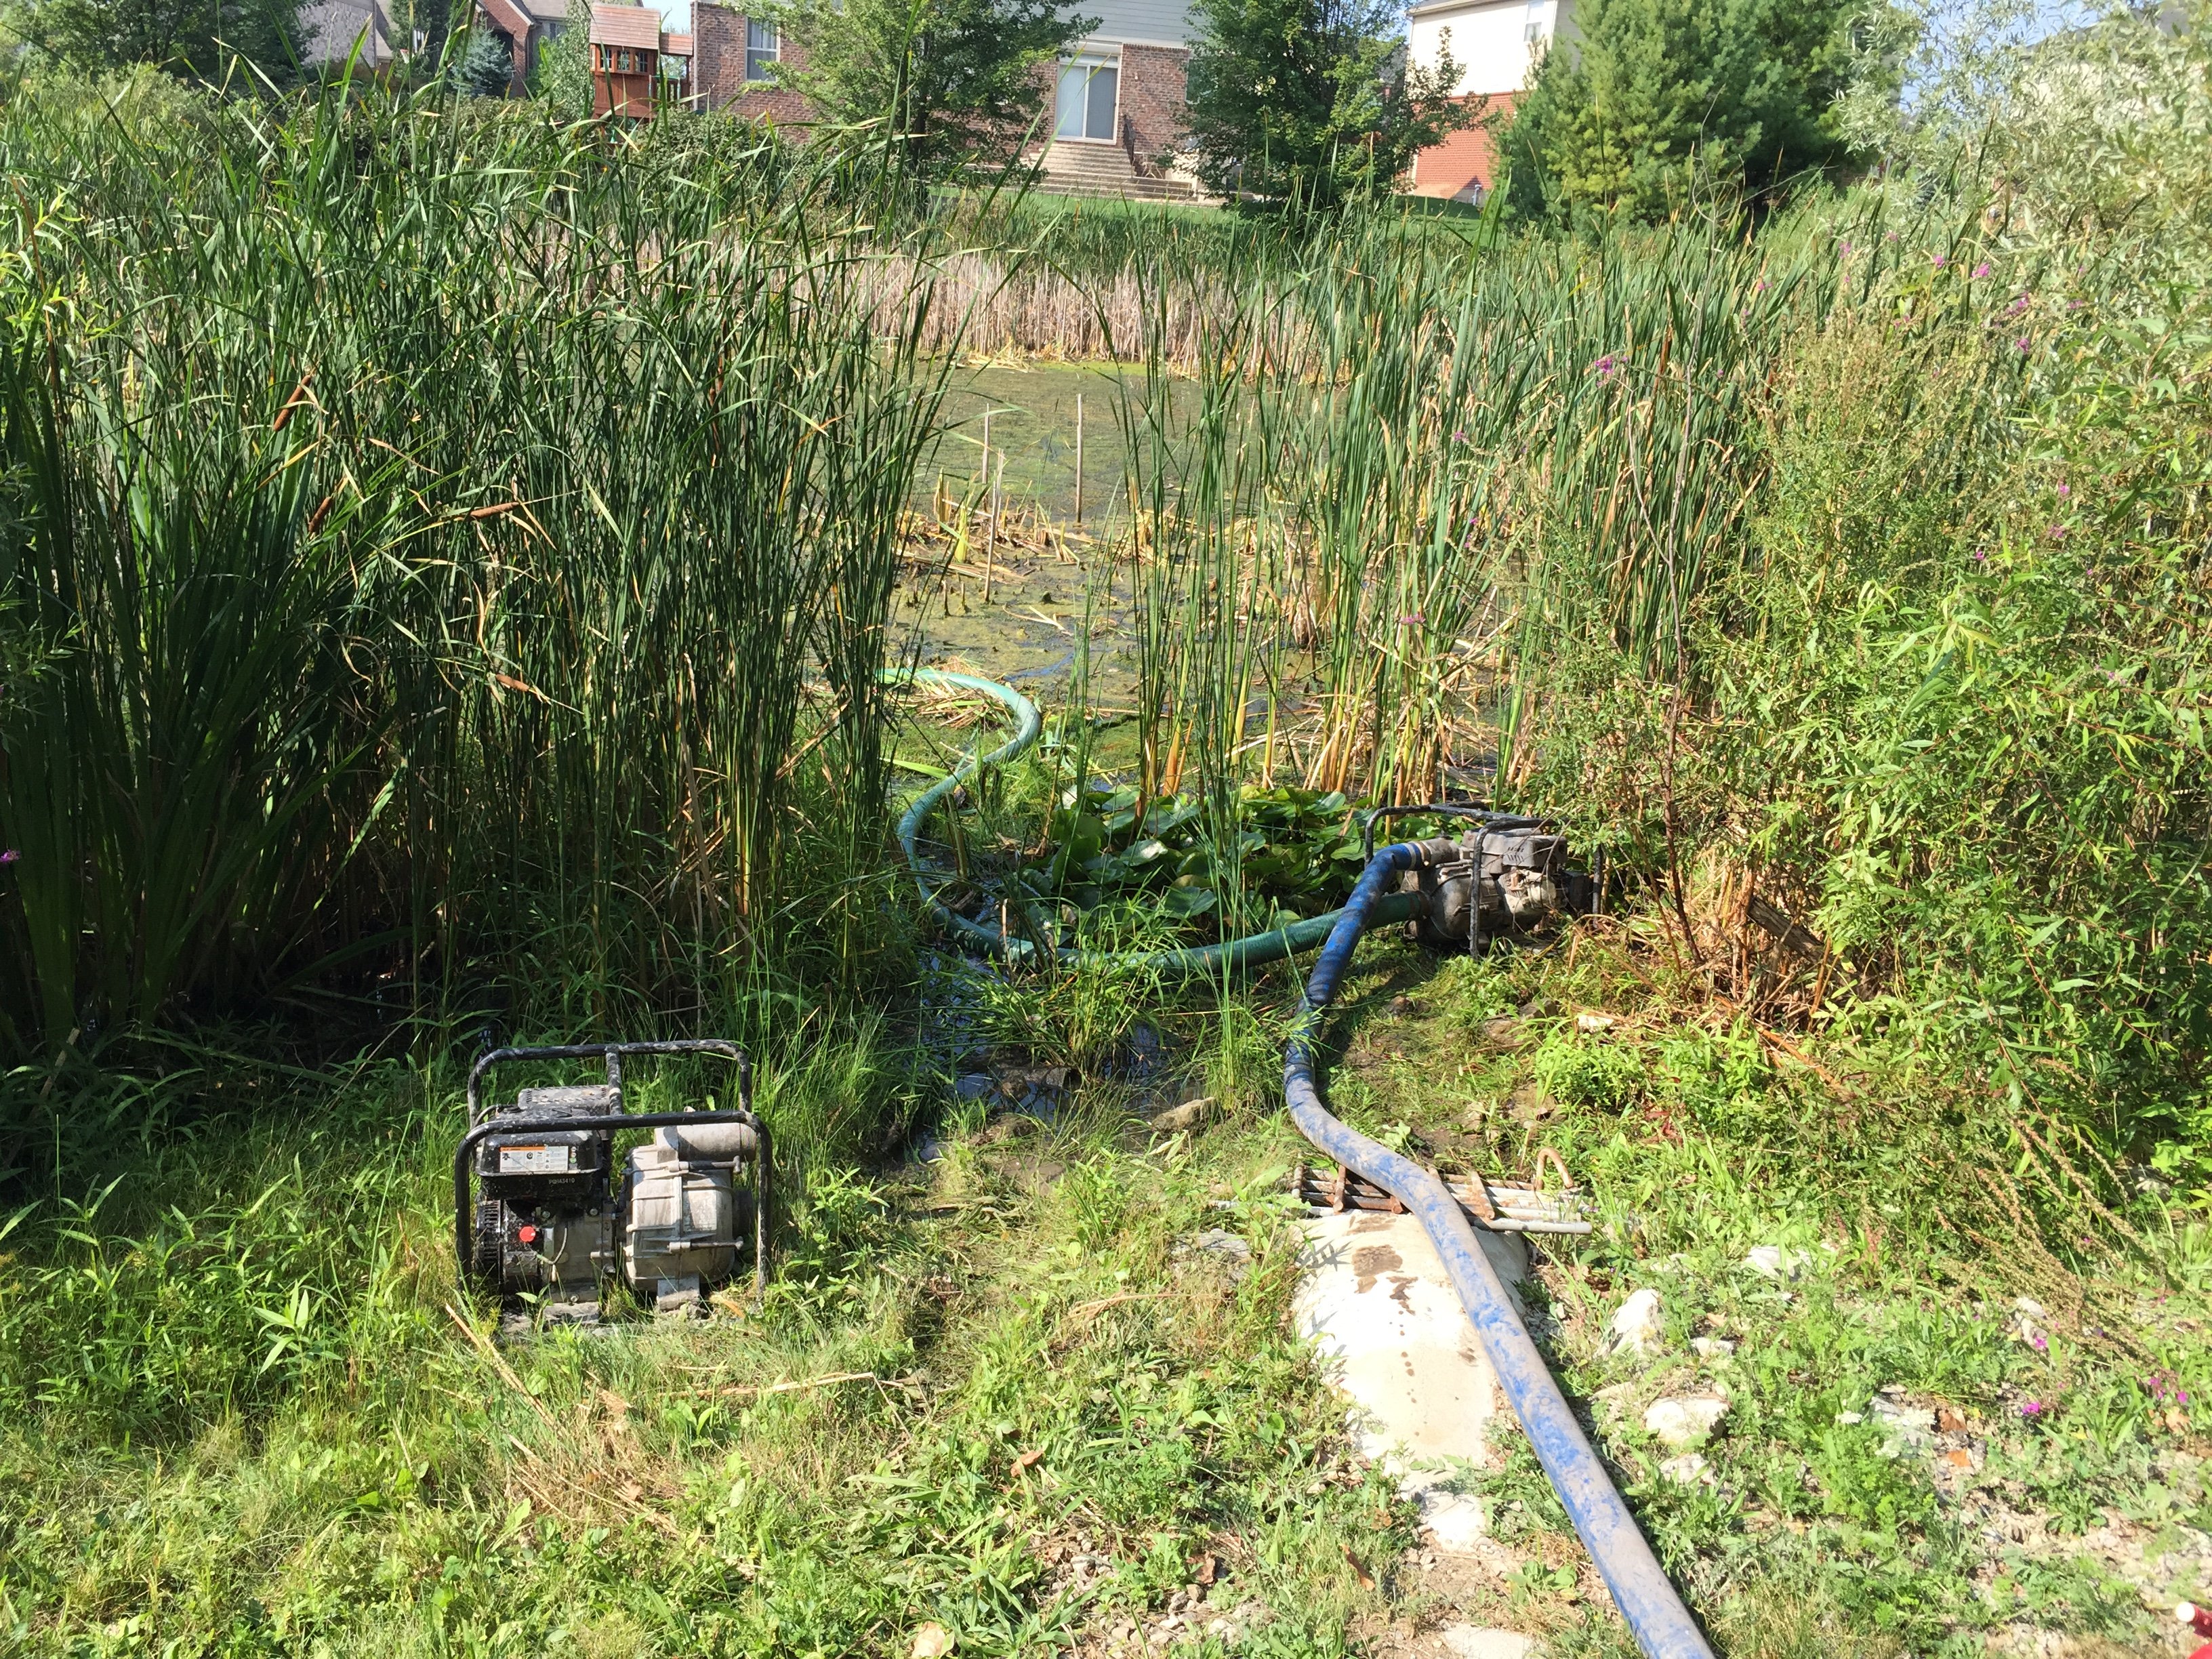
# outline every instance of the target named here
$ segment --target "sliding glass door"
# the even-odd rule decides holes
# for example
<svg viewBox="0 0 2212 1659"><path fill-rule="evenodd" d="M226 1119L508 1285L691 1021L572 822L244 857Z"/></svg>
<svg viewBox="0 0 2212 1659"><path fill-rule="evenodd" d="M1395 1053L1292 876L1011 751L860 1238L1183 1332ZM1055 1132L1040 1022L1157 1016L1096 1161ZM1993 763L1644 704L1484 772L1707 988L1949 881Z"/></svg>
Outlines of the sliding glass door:
<svg viewBox="0 0 2212 1659"><path fill-rule="evenodd" d="M1062 139L1083 139L1110 142L1115 139L1118 94L1118 64L1109 60L1079 58L1061 65L1059 76L1054 137Z"/></svg>

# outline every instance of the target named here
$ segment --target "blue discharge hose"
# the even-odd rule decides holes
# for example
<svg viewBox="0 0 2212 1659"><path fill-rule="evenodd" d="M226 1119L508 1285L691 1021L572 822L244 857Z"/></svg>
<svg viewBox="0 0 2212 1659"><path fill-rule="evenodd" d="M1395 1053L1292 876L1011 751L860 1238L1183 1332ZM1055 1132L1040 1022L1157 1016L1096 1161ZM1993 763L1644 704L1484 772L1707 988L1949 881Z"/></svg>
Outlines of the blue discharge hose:
<svg viewBox="0 0 2212 1659"><path fill-rule="evenodd" d="M1315 1078L1316 1042L1322 1018L1364 929L1407 918L1413 899L1383 890L1402 872L1465 856L1455 842L1444 840L1389 845L1375 854L1342 908L1279 930L1210 946L1158 952L1101 953L1060 948L1054 954L1060 963L1158 972L1164 978L1217 977L1322 945L1285 1054L1284 1090L1296 1126L1322 1152L1395 1194L1420 1221L1443 1264L1535 1453L1644 1652L1653 1659L1713 1659L1710 1648L1607 1474L1486 1255L1462 1208L1437 1176L1346 1126L1327 1109ZM961 939L995 955L1022 960L1041 948L959 914L943 902L921 860L917 841L927 819L954 791L982 769L1013 760L1037 741L1042 725L1035 704L1013 689L979 676L925 669L884 670L886 681L966 690L995 700L1013 717L1015 734L1000 748L969 759L915 799L897 822L896 836L925 903Z"/></svg>
<svg viewBox="0 0 2212 1659"><path fill-rule="evenodd" d="M1710 1648L1599 1461L1476 1237L1462 1208L1436 1175L1349 1127L1327 1109L1315 1078L1315 1044L1323 1015L1387 883L1407 869L1465 856L1453 842L1443 842L1395 844L1376 852L1341 911L1308 980L1303 1006L1285 1054L1284 1091L1299 1131L1330 1158L1395 1194L1419 1219L1434 1245L1536 1455L1644 1652L1653 1659L1712 1659Z"/></svg>
<svg viewBox="0 0 2212 1659"><path fill-rule="evenodd" d="M1033 941L1009 936L999 927L962 915L945 903L917 846L921 830L933 814L957 789L987 769L1005 765L1034 745L1042 730L1036 705L1012 687L975 675L939 670L896 668L883 671L890 684L931 685L978 693L1000 703L1014 721L1014 733L1005 744L986 754L969 757L950 774L915 797L897 822L896 836L924 903L957 938L992 956L1023 962L1042 954L1042 947ZM1152 974L1170 980L1218 978L1286 958L1322 945L1343 913L1340 910L1299 921L1289 926L1206 946L1157 951L1100 952L1061 946L1054 953L1059 963ZM1391 894L1378 905L1370 921L1378 927L1411 915L1411 898Z"/></svg>

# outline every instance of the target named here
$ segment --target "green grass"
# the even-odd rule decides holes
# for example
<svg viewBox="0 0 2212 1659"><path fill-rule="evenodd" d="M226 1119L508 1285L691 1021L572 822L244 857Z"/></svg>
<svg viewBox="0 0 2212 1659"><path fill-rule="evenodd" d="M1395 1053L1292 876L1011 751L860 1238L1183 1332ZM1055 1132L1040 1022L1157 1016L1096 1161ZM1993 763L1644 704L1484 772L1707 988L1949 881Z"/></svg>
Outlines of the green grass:
<svg viewBox="0 0 2212 1659"><path fill-rule="evenodd" d="M758 1317L543 1339L507 1351L516 1389L453 1322L438 1180L454 1107L450 1082L367 1074L310 1136L229 1121L195 1152L126 1165L106 1214L32 1217L0 1267L0 1352L11 1405L0 1449L10 1496L0 1520L0 1615L17 1647L41 1652L894 1652L933 1620L974 1653L1032 1651L1188 1589L1197 1556L1219 1555L1215 1608L1254 1627L1246 1652L1341 1653L1347 1624L1371 1604L1343 1553L1374 1560L1407 1540L1406 1513L1380 1477L1352 1459L1332 1398L1284 1327L1291 1255L1279 1203L1260 1193L1232 1215L1258 1251L1243 1278L1174 1256L1174 1237L1218 1219L1208 1201L1251 1172L1242 1148L1124 1150L1114 1112L1095 1101L1039 1145L957 1144L931 1178L818 1165L794 1220L769 1308ZM759 1385L854 1372L872 1378L760 1395ZM783 1103L842 1080L785 1079ZM172 1363L180 1354L230 1366L220 1376Z"/></svg>
<svg viewBox="0 0 2212 1659"><path fill-rule="evenodd" d="M2091 1242L2053 1255L2003 1234L2002 1166L1982 1163L1989 1131L1876 1073L1825 1082L1726 1019L1686 1020L1685 984L1650 948L1585 940L1571 969L1561 953L1440 964L1375 951L1348 988L1348 1054L1330 1084L1333 1103L1370 1132L1395 1128L1441 1166L1524 1172L1538 1144L1560 1151L1599 1203L1600 1227L1588 1241L1549 1241L1529 1296L1561 1382L1589 1409L1600 1446L1662 1555L1729 1651L1792 1651L1791 1621L1850 1652L1979 1652L1988 1634L2015 1626L2115 1642L2133 1650L2163 1637L2159 1607L2212 1587L2184 1528L2212 1520L2202 1438L2212 1359L2201 1337L2212 1280L2212 1237L2199 1223L2135 1259ZM1547 1562L1571 1537L1518 1430L1507 1425L1494 1464L1472 1483L1503 1512L1502 1536ZM1696 1485L1668 1480L1641 1414L1655 1398L1717 1390L1731 1402ZM1585 1567L1577 1602L1523 1590L1526 1615L1552 1626L1555 1651L1616 1650ZM1631 1291L1648 1285L1663 1297L1665 1344L1651 1356L1612 1352L1607 1323ZM1902 1448L1869 1403L1890 1387L1917 1407L1957 1413L1956 1429ZM1777 1282L1745 1265L1761 1245L1791 1252L1796 1274ZM1705 1358L1689 1346L1700 1335L1733 1343L1733 1353ZM1592 1034L1574 1016L1597 1011L1617 1023ZM2021 1297L2048 1310L2023 1325Z"/></svg>
<svg viewBox="0 0 2212 1659"><path fill-rule="evenodd" d="M1341 1406L1288 1328L1291 1235L1279 1182L1301 1146L1271 1104L1290 980L1224 1006L1170 1003L1152 1013L1184 1088L1221 1103L1210 1127L1155 1141L1128 1123L1135 1087L1088 1081L1053 1126L969 1109L947 1116L945 1156L927 1168L872 1163L869 1138L942 1090L880 1046L872 1072L844 1062L864 1033L779 1069L763 1093L800 1176L770 1304L760 1316L543 1338L504 1351L513 1382L454 1322L441 1180L457 1109L453 1077L369 1067L335 1097L294 1083L85 1174L105 1200L33 1211L2 1246L0 1614L25 1652L901 1653L929 1622L976 1654L1076 1649L1188 1615L1211 1654L1335 1655L1452 1620L1542 1631L1554 1653L1626 1654L1626 1638L1515 1429L1468 1475L1515 1568L1475 1583L1429 1571L1409 1510L1346 1440ZM1728 1023L1692 1019L1697 997L1650 933L1589 936L1474 964L1371 942L1344 997L1328 1088L1346 1117L1446 1167L1523 1173L1540 1144L1561 1151L1600 1206L1595 1235L1548 1243L1527 1291L1540 1338L1656 1545L1727 1654L1967 1652L2014 1626L2130 1645L2151 1639L2145 1596L2211 1590L2181 1528L2212 1520L2201 1446L2212 1247L2200 1227L2141 1261L2106 1252L2008 1258L1973 1240L2002 1206L1962 1191L1979 1150L1968 1120L1913 1121L1879 1072L1821 1080ZM1064 1064L1144 1003L1079 983L1022 1000L1001 1054ZM1696 1487L1669 1482L1639 1417L1660 1395L1713 1388L1732 1401ZM1605 1323L1632 1288L1662 1294L1666 1346L1648 1358L1607 1352ZM1886 1386L1965 1426L1895 1455L1868 1402ZM1245 1274L1176 1243L1206 1226L1240 1232L1255 1252ZM1743 1267L1759 1244L1804 1258L1785 1284ZM2019 1336L2018 1296L2045 1305L2041 1352ZM1692 1336L1732 1340L1725 1359L1698 1358Z"/></svg>
<svg viewBox="0 0 2212 1659"><path fill-rule="evenodd" d="M1735 223L1512 241L1417 210L1310 227L1126 205L912 220L865 154L787 151L708 121L626 138L416 94L222 102L135 82L117 97L33 82L0 114L0 161L20 209L0 230L0 1648L45 1654L903 1653L934 1622L970 1654L1111 1648L1184 1618L1202 1653L1373 1651L1448 1617L1542 1629L1555 1653L1626 1653L1626 1638L1518 1439L1468 1474L1515 1567L1479 1584L1435 1571L1285 1319L1291 1235L1274 1182L1299 1148L1273 1108L1293 972L1212 1005L1089 971L1009 981L917 966L884 826L891 580L971 307L988 345L1118 353L1116 527L1068 580L1126 608L1132 716L1101 732L1080 691L1036 763L976 790L963 857L1038 857L1063 790L1100 775L1200 804L1218 915L1251 907L1237 801L1250 781L1420 797L1498 750L1501 797L1556 812L1624 878L1620 915L1479 963L1371 945L1334 1026L1331 1093L1346 1117L1445 1167L1519 1174L1548 1146L1589 1184L1601 1229L1547 1252L1528 1290L1549 1353L1681 1587L1730 1655L1966 1653L2051 1637L2086 1655L2157 1642L2146 1597L2203 1596L2208 1317L2203 488L2209 366L2200 127L2158 112L2117 176L2041 149L1990 194L1964 164ZM728 1029L758 1049L788 1192L777 1287L760 1316L490 1348L452 1288L442 1190L462 1052L484 1018L551 1037ZM1081 1093L1049 1129L956 1108L915 1032L950 984L1004 1060L1076 1069ZM1146 1027L1220 1116L1197 1137L1150 1143L1110 1076ZM1692 1485L1667 1476L1642 1409L1681 1388L1725 1389L1731 1407ZM1635 1287L1664 1298L1663 1350L1611 1354L1604 1324ZM1895 1444L1869 1408L1881 1389L1957 1419L1931 1446ZM2202 33L2153 52L2173 110L2203 108ZM1255 1252L1241 1278L1176 1241L1231 1225ZM949 1151L926 1175L896 1162L911 1130L936 1126ZM1819 935L1797 953L1755 918L1754 893ZM1787 1284L1744 1267L1765 1245L1803 1255ZM1141 903L1103 921L1151 939L1168 921Z"/></svg>

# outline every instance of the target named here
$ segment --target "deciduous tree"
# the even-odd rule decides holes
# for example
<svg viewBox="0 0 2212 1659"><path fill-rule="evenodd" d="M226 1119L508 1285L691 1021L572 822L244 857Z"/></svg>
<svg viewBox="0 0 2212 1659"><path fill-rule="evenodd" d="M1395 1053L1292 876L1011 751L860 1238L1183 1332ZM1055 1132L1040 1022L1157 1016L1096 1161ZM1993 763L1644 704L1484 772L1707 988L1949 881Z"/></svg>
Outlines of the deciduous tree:
<svg viewBox="0 0 2212 1659"><path fill-rule="evenodd" d="M243 57L279 82L292 77L301 62L303 42L299 0L31 0L15 12L12 27L33 46L78 68L95 70L145 62L206 81L218 78L232 57Z"/></svg>
<svg viewBox="0 0 2212 1659"><path fill-rule="evenodd" d="M1055 0L845 0L842 5L811 5L788 12L782 25L805 48L805 68L781 72L828 120L850 125L881 121L908 167L929 173L1010 161L1036 125L1052 87L1047 67L1096 26L1096 20L1074 15Z"/></svg>
<svg viewBox="0 0 2212 1659"><path fill-rule="evenodd" d="M1188 128L1199 155L1199 176L1212 192L1251 205L1332 208L1359 194L1391 190L1417 151L1474 118L1468 107L1450 95L1459 69L1449 61L1425 69L1410 63L1395 9L1379 0L1200 0L1188 76Z"/></svg>

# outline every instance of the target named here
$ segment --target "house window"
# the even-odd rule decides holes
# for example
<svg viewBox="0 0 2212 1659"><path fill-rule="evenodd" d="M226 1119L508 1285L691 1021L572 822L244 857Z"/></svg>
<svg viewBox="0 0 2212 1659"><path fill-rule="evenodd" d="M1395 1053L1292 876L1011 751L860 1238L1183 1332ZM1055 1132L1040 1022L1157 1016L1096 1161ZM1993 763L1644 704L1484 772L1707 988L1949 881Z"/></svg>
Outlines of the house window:
<svg viewBox="0 0 2212 1659"><path fill-rule="evenodd" d="M750 82L766 82L774 78L775 67L781 57L780 31L775 22L753 19L748 19L744 80Z"/></svg>
<svg viewBox="0 0 2212 1659"><path fill-rule="evenodd" d="M1531 46L1546 39L1546 21L1543 15L1542 0L1528 0L1524 27L1524 42Z"/></svg>
<svg viewBox="0 0 2212 1659"><path fill-rule="evenodd" d="M1114 140L1118 98L1118 65L1108 62L1079 59L1063 64L1060 70L1056 101L1054 137L1062 139Z"/></svg>

